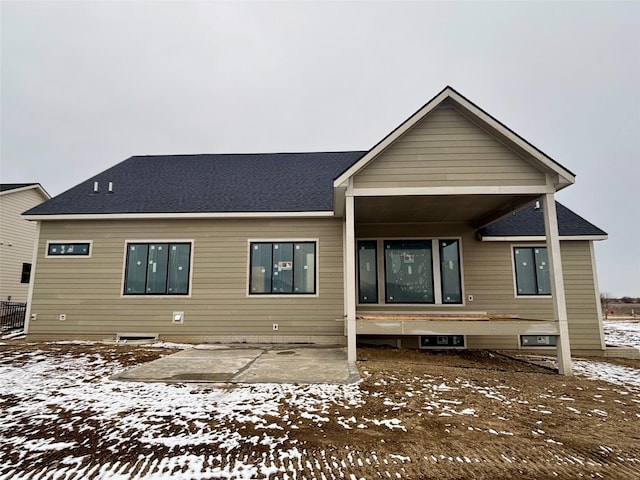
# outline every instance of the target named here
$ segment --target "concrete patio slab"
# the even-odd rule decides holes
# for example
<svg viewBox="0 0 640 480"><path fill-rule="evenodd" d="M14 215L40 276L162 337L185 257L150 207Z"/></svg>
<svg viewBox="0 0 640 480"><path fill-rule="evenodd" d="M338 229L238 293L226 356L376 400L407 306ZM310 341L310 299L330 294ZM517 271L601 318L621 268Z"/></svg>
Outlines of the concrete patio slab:
<svg viewBox="0 0 640 480"><path fill-rule="evenodd" d="M264 345L238 346L196 346L139 366L113 376L112 380L131 381L177 383L237 383L350 384L360 380L360 376L355 365L348 363L345 347Z"/></svg>

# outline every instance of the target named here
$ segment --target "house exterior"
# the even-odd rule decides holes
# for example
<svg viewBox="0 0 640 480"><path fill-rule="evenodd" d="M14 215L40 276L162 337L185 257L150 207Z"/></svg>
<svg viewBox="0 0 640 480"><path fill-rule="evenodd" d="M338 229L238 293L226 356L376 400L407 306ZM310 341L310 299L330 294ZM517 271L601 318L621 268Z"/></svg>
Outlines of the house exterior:
<svg viewBox="0 0 640 480"><path fill-rule="evenodd" d="M0 187L0 301L7 302L27 302L34 248L37 238L37 227L35 223L27 220L21 216L24 211L32 208L50 198L49 194L37 183L2 183Z"/></svg>
<svg viewBox="0 0 640 480"><path fill-rule="evenodd" d="M30 338L103 338L126 333L136 336L148 334L179 341L292 342L347 343L349 360L356 361L356 342L390 343L423 348L554 348L558 353L560 373L571 374L571 352L605 352L593 244L607 234L554 200L556 192L574 183L576 176L448 86L369 151L274 154L161 156L132 157L24 214L38 224L39 234L28 328Z"/></svg>

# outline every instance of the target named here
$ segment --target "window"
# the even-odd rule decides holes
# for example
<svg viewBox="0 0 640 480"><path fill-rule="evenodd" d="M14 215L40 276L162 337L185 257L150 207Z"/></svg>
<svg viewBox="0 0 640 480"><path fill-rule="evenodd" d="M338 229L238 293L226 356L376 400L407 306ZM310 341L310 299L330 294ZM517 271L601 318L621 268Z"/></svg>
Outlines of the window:
<svg viewBox="0 0 640 480"><path fill-rule="evenodd" d="M359 299L359 303L378 303L377 259L377 242L375 241L358 241L358 262L359 268L358 273Z"/></svg>
<svg viewBox="0 0 640 480"><path fill-rule="evenodd" d="M190 263L191 253L191 243L184 242L180 243L127 243L127 254L124 295L187 295L189 291Z"/></svg>
<svg viewBox="0 0 640 480"><path fill-rule="evenodd" d="M424 335L420 337L420 349L465 349L465 339L464 335Z"/></svg>
<svg viewBox="0 0 640 480"><path fill-rule="evenodd" d="M530 295L551 295L550 279L548 265L547 251L546 247L513 247L517 295L523 296Z"/></svg>
<svg viewBox="0 0 640 480"><path fill-rule="evenodd" d="M30 263L23 263L22 266L21 279L21 283L29 283L30 281L30 277L32 264Z"/></svg>
<svg viewBox="0 0 640 480"><path fill-rule="evenodd" d="M77 243L48 243L47 248L47 257L68 256L90 256L90 242Z"/></svg>
<svg viewBox="0 0 640 480"><path fill-rule="evenodd" d="M439 240L440 266L441 283L442 295L442 303L447 304L458 304L462 303L462 294L460 269L459 246L458 240Z"/></svg>
<svg viewBox="0 0 640 480"><path fill-rule="evenodd" d="M520 338L521 346L526 347L551 347L557 345L557 335L521 335Z"/></svg>
<svg viewBox="0 0 640 480"><path fill-rule="evenodd" d="M316 294L316 242L250 242L250 268L249 293L253 295L266 294Z"/></svg>
<svg viewBox="0 0 640 480"><path fill-rule="evenodd" d="M358 304L463 304L463 295L461 265L460 240L456 239L395 239L393 240L361 240L357 241L358 283Z"/></svg>
<svg viewBox="0 0 640 480"><path fill-rule="evenodd" d="M435 303L433 279L432 241L416 240L386 240L384 244L385 276L385 303Z"/></svg>

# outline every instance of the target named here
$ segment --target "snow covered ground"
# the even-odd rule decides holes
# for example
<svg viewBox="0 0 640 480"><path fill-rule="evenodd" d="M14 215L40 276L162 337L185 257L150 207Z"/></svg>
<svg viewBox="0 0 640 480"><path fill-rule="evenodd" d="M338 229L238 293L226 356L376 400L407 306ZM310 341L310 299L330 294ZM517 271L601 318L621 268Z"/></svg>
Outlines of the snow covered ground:
<svg viewBox="0 0 640 480"><path fill-rule="evenodd" d="M439 478L474 478L474 468L494 468L497 476L484 478L509 478L523 471L526 478L577 478L640 478L640 450L615 443L640 428L640 370L603 361L575 360L576 375L610 382L593 387L579 378L570 381L551 375L523 373L508 377L519 384L504 383L505 374L461 369L392 373L366 363L362 385L291 385L271 384L244 386L174 385L112 382L109 377L126 367L125 356L111 356L107 347L86 345L86 352L78 356L72 345L63 344L0 349L0 480L112 480L293 479L415 478L427 469ZM626 322L609 323L605 326L609 343L640 346L640 327ZM585 440L601 443L574 447L574 436L564 436L566 428L584 429ZM150 354L188 346L160 344L137 348ZM535 378L548 382L538 387L530 381ZM601 440L592 438L601 431Z"/></svg>
<svg viewBox="0 0 640 480"><path fill-rule="evenodd" d="M603 322L606 341L607 345L629 346L637 348L640 348L640 320L617 320L613 321L607 320Z"/></svg>
<svg viewBox="0 0 640 480"><path fill-rule="evenodd" d="M602 380L621 385L626 385L640 388L640 372L636 369L593 360L584 360L576 359L574 362L574 370L576 374L585 376L589 378ZM627 346L640 349L640 322L631 320L627 321L604 321L604 330L607 345Z"/></svg>
<svg viewBox="0 0 640 480"><path fill-rule="evenodd" d="M281 410L283 405L299 410L321 425L328 410L333 407L356 408L362 404L358 385L317 385L303 386L272 384L257 385L238 388L113 382L107 378L123 369L122 365L96 355L75 356L36 349L26 354L18 352L14 361L5 355L0 369L0 381L3 413L0 429L0 480L50 478L39 473L53 457L57 465L52 478L156 479L265 478L289 464L302 462L301 453L283 427L272 420L288 418ZM114 456L99 464L91 461L95 443L106 441ZM245 463L241 458L230 458L245 449L264 451L258 462ZM209 456L177 453L199 448L216 452ZM36 440L24 440L33 431L50 431ZM133 463L124 452L134 445L138 452ZM116 453L121 451L128 461L119 461ZM337 418L349 429L349 418ZM159 343L158 347L185 347ZM9 453L10 445L20 447ZM289 430L298 428L289 422Z"/></svg>
<svg viewBox="0 0 640 480"><path fill-rule="evenodd" d="M620 385L625 385L634 388L640 388L640 372L634 368L614 364L604 361L579 359L573 358L573 373L592 379L601 380ZM626 346L640 349L640 322L632 320L620 320L618 321L604 321L604 328L606 345ZM531 357L524 355L520 357L530 359L539 363L542 359L546 365L557 368L555 357Z"/></svg>

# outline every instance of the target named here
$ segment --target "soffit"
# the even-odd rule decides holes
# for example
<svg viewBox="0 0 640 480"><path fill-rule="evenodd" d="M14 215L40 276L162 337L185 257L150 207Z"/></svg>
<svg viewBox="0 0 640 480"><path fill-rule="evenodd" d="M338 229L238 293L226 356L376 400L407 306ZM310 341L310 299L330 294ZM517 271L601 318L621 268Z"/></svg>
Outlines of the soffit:
<svg viewBox="0 0 640 480"><path fill-rule="evenodd" d="M451 196L397 196L375 197L356 197L355 202L355 223L466 223L477 227L519 208L535 199L536 195L515 196L505 195L455 195Z"/></svg>

